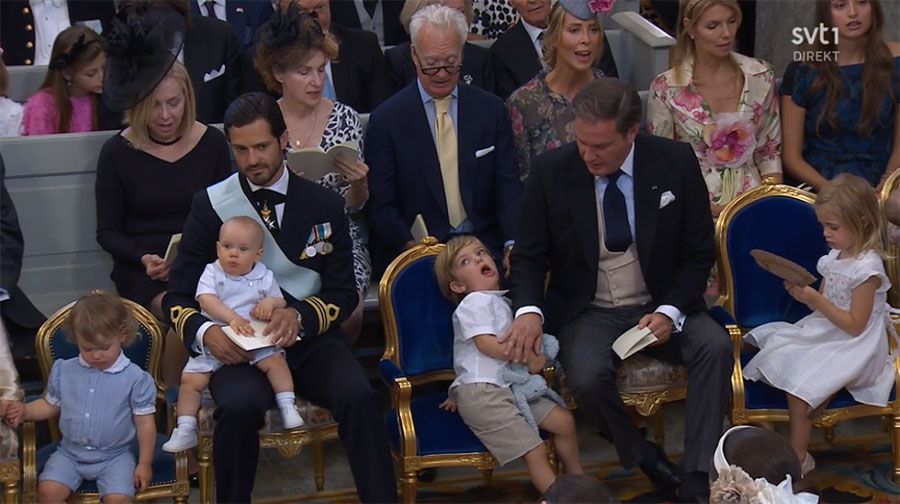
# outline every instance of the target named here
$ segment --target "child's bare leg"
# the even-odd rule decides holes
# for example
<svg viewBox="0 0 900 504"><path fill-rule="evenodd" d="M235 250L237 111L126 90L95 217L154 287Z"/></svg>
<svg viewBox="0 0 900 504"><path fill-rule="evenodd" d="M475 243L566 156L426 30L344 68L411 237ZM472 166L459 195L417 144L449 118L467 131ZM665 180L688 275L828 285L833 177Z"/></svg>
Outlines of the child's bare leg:
<svg viewBox="0 0 900 504"><path fill-rule="evenodd" d="M200 409L202 392L207 388L210 378L210 373L182 373L181 383L176 410L177 416L196 416Z"/></svg>
<svg viewBox="0 0 900 504"><path fill-rule="evenodd" d="M48 503L56 504L61 502L65 502L71 493L71 489L67 486L58 482L50 480L43 480L38 483L37 492L37 501L39 504Z"/></svg>
<svg viewBox="0 0 900 504"><path fill-rule="evenodd" d="M526 464L530 479L535 486L538 492L542 494L547 491L554 482L556 477L548 461L546 448L542 442L525 454L523 458Z"/></svg>
<svg viewBox="0 0 900 504"><path fill-rule="evenodd" d="M805 460L811 433L813 423L808 416L810 405L801 399L788 393L787 397L790 422L790 443L801 463Z"/></svg>
<svg viewBox="0 0 900 504"><path fill-rule="evenodd" d="M558 456L563 465L566 474L583 474L583 469L580 460L577 436L574 418L569 410L556 406L538 426L543 429L553 434L553 443Z"/></svg>
<svg viewBox="0 0 900 504"><path fill-rule="evenodd" d="M276 354L262 360L257 363L257 367L266 374L275 392L293 392L294 388L293 379L285 358L283 354Z"/></svg>
<svg viewBox="0 0 900 504"><path fill-rule="evenodd" d="M103 504L127 504L132 502L133 500L130 496L122 494L106 494L102 499Z"/></svg>

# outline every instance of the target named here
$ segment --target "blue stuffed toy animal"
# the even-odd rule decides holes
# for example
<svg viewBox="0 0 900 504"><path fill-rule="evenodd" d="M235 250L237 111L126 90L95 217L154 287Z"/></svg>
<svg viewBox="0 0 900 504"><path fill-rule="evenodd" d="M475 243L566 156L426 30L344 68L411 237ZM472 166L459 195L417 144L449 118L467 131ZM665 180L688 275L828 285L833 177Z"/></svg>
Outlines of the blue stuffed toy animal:
<svg viewBox="0 0 900 504"><path fill-rule="evenodd" d="M555 402L562 407L566 407L565 401L559 394L549 387L541 374L531 374L527 366L523 364L510 362L502 371L501 378L511 384L511 389L515 397L518 408L527 421L534 429L538 431L538 426L529 406L529 402L543 396ZM543 334L542 349L549 362L555 359L559 350L559 342L553 335Z"/></svg>

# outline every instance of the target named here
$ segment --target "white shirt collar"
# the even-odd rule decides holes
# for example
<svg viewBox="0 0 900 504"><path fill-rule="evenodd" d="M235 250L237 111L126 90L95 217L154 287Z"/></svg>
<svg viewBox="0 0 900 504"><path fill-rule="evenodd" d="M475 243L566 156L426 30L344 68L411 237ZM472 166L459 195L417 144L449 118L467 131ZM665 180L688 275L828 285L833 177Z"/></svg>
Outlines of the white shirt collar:
<svg viewBox="0 0 900 504"><path fill-rule="evenodd" d="M535 26L528 23L522 19L520 21L528 34L533 44L535 44L539 35L544 32L544 29Z"/></svg>
<svg viewBox="0 0 900 504"><path fill-rule="evenodd" d="M124 370L131 362L125 355L121 350L119 355L115 362L108 368L101 372L113 374L118 373ZM78 362L84 367L89 368L93 368L83 358L79 353Z"/></svg>
<svg viewBox="0 0 900 504"><path fill-rule="evenodd" d="M264 265L260 262L255 263L251 271L243 275L232 275L224 271L218 258L213 264L214 264L213 268L219 271L227 278L234 280L261 280L265 275L266 269Z"/></svg>
<svg viewBox="0 0 900 504"><path fill-rule="evenodd" d="M275 183L270 186L266 187L256 185L249 181L249 178L247 181L251 191L254 191L265 188L276 192L285 195L287 194L289 177L288 172L289 168L285 162L283 162L283 172L281 177Z"/></svg>
<svg viewBox="0 0 900 504"><path fill-rule="evenodd" d="M633 141L629 152L619 169L628 176L633 178L634 151L634 143ZM596 180L602 177L595 176L594 179Z"/></svg>
<svg viewBox="0 0 900 504"><path fill-rule="evenodd" d="M48 5L52 5L56 7L66 7L67 3L66 0L30 0L29 4L33 7L37 5L45 4Z"/></svg>

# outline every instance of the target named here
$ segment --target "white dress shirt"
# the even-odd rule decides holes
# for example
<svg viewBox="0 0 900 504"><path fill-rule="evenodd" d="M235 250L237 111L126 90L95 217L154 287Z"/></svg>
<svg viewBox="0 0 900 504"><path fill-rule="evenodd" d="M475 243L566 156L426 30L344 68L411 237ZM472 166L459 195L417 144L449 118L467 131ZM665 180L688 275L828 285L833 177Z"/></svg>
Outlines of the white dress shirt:
<svg viewBox="0 0 900 504"><path fill-rule="evenodd" d="M521 22L524 28L528 34L536 51L539 61L543 62L543 42L538 38L545 30L527 23L523 18Z"/></svg>
<svg viewBox="0 0 900 504"><path fill-rule="evenodd" d="M31 9L33 14L35 35L35 50L34 65L49 65L53 44L58 34L70 26L69 12L66 0L30 0Z"/></svg>
<svg viewBox="0 0 900 504"><path fill-rule="evenodd" d="M213 0L214 4L213 8L217 18L223 21L227 21L227 13L225 5L225 0ZM199 7L199 11L203 17L209 17L205 4L207 0L196 0Z"/></svg>

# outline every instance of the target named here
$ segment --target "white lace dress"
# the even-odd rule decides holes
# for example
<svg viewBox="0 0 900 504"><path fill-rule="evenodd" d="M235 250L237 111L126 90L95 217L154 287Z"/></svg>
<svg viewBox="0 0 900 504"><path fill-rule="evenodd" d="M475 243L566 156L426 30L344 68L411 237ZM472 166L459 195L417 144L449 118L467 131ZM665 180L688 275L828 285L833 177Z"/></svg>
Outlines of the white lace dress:
<svg viewBox="0 0 900 504"><path fill-rule="evenodd" d="M762 381L802 399L815 409L842 388L846 388L858 402L878 406L886 405L894 380L893 366L890 359L887 335L889 316L886 294L890 287L881 258L873 251L867 251L854 258L838 259L838 250L832 250L819 260L817 267L825 282L824 296L842 310L849 310L853 289L873 276L882 280L876 292L872 314L863 332L855 337L836 327L821 312L816 311L795 323L775 322L765 324L753 330L744 337L748 341L761 349L743 369L743 377L756 381Z"/></svg>
<svg viewBox="0 0 900 504"><path fill-rule="evenodd" d="M20 104L4 96L0 96L0 138L21 136L22 132L23 118L23 105Z"/></svg>

